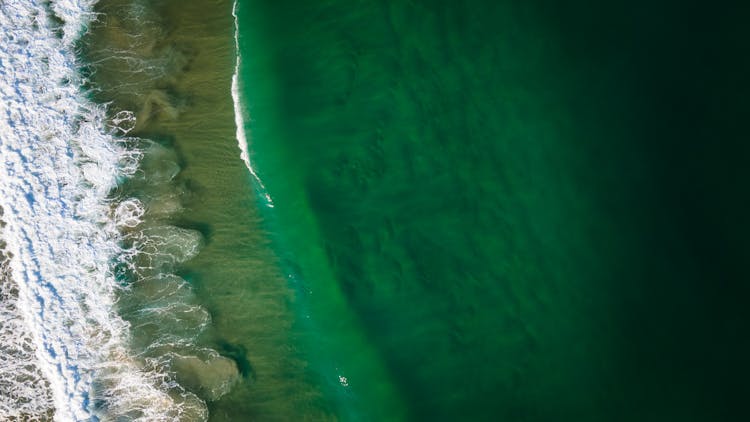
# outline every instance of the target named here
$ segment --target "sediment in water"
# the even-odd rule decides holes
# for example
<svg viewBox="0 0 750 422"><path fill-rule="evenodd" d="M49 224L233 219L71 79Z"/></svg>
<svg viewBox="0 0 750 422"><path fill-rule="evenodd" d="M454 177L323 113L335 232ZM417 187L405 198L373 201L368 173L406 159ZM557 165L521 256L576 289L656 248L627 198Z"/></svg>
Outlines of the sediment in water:
<svg viewBox="0 0 750 422"><path fill-rule="evenodd" d="M138 172L120 184L116 195L130 200L121 203L114 213L123 237L123 250L118 273L125 288L119 296L118 310L121 316L131 324L131 349L148 371L164 374L166 391L182 405L195 410L191 416L182 419L205 419L207 415L203 401L218 399L229 391L238 378L237 366L233 360L222 356L208 346L198 344L198 339L210 324L210 314L197 301L189 283L175 273L182 264L196 256L205 242L200 231L178 225L175 220L183 213L183 202L190 193L178 178L180 172L179 157L172 140L159 136L148 136L147 132L163 121L175 121L180 113L179 97L173 92L173 86L186 66L185 50L157 40L164 38L163 26L154 10L136 2L105 2L100 6L106 11L92 27L95 35L86 50L95 74L94 85L100 96L111 96L115 99L110 105L110 121L119 127L128 146L139 158Z"/></svg>
<svg viewBox="0 0 750 422"><path fill-rule="evenodd" d="M30 344L19 326L20 339L10 339L3 345L18 345L29 359L11 371L2 373L2 381L10 386L10 398L28 397L37 392L24 390L27 379L17 379L25 370L40 389L33 402L27 401L17 410L3 409L0 419L46 419L53 410L59 420L186 420L205 419L206 407L198 398L171 382L170 374L162 368L148 368L148 361L131 353L131 327L115 311L117 296L125 290L111 268L118 256L129 257L132 251L122 248L123 232L119 231L114 210L122 210L127 226L137 227L137 207L123 206L134 201L116 193L117 183L134 175L139 153L127 150L128 139L116 140L112 134L126 131L127 112L107 119L104 108L91 102L80 88L86 85L86 76L78 73L74 44L92 17L91 2L18 1L0 4L0 46L0 91L4 99L0 104L0 156L0 200L8 226L3 229L5 256L13 256L6 263L17 289L4 278L5 298L14 304L6 308L21 314L29 335ZM35 381L36 367L49 383ZM11 317L3 330L16 324ZM52 394L43 392L46 385Z"/></svg>
<svg viewBox="0 0 750 422"><path fill-rule="evenodd" d="M296 350L290 306L294 298L278 268L260 224L251 180L238 150L230 81L235 62L230 3L168 1L153 5L131 0L105 0L97 4L98 17L82 45L95 101L108 104L110 125L119 127L120 139L140 161L135 176L121 181L114 195L127 199L112 211L123 235L124 260L117 270L124 288L117 304L121 316L131 324L131 348L147 369L166 374L173 396L187 392L207 402L211 420L262 417L289 420L302 416L326 419L333 417L319 391L313 387L303 354Z"/></svg>

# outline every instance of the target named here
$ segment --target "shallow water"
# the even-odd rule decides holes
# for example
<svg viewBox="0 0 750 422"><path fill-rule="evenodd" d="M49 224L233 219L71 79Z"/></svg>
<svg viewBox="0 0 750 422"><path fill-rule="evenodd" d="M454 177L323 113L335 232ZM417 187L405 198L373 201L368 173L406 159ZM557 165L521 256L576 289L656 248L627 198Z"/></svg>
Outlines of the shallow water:
<svg viewBox="0 0 750 422"><path fill-rule="evenodd" d="M2 379L11 396L19 397L18 408L0 412L1 419L45 420L53 412L59 420L84 420L116 417L166 419L182 412L179 394L173 396L162 383L164 372L148 369L129 347L130 333L128 325L116 312L115 305L122 287L112 270L112 263L129 252L123 248L114 212L122 198L109 196L119 181L137 171L133 155L114 137L104 107L93 103L80 88L86 81L77 71L79 65L74 44L92 18L90 3L46 2L31 0L0 3L0 18L3 28L0 55L0 91L2 95L0 129L0 199L7 225L3 227L4 255L11 258L7 263L11 280L3 280L5 299L16 300L12 307L23 321L4 320L2 332L12 336L2 343L11 347L10 359L27 358L26 362L5 361ZM39 373L46 378L48 384L36 380ZM23 353L13 353L12 348L21 346ZM205 408L196 402L199 412Z"/></svg>
<svg viewBox="0 0 750 422"><path fill-rule="evenodd" d="M45 377L36 361L34 339L30 328L25 324L22 305L19 301L19 287L12 277L10 266L12 254L5 251L7 243L0 239L0 375L0 416L30 421L50 419L54 416L54 407L50 383ZM0 220L0 236L2 236L2 229L7 224ZM0 219L4 212L0 207Z"/></svg>
<svg viewBox="0 0 750 422"><path fill-rule="evenodd" d="M179 383L208 402L211 420L233 420L232 416L291 419L300 417L325 418L329 411L306 368L305 356L294 341L293 295L272 253L257 210L252 181L238 149L230 82L235 63L234 25L229 1L184 3L179 1L145 2L127 1L100 1L96 9L103 17L92 27L84 55L92 65L96 100L110 103L110 114L123 110L132 111L137 121L128 135L151 140L139 148L144 152L140 174L122 185L120 194L136 196L145 204L144 223L134 231L149 239L165 239L145 244L135 239L137 249L151 251L137 259L139 269L133 289L123 295L123 316L134 325L135 347L159 357L181 352L185 344L198 351L207 348L222 357L231 361L231 365L187 361L183 358L166 358ZM201 246L194 253L184 249L194 232ZM155 320L148 309L168 309L164 319ZM173 320L169 317L187 306L188 314ZM167 276L156 276L167 268L175 273ZM121 47L122 54L111 53Z"/></svg>

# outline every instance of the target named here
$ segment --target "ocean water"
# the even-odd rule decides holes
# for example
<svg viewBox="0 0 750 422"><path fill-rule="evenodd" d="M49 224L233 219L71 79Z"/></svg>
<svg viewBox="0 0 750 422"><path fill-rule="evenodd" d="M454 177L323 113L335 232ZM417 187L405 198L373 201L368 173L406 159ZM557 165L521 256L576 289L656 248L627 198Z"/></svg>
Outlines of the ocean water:
<svg viewBox="0 0 750 422"><path fill-rule="evenodd" d="M747 315L740 304L747 293L747 248L742 245L749 228L744 213L748 206L743 94L749 88L741 75L748 70L744 6L733 4L719 10L691 3L596 2L414 1L342 1L308 2L248 0L240 3L241 84L248 114L250 157L274 204L269 217L276 246L310 310L312 343L326 342L316 353L328 354L336 365L356 367L346 378L353 397L341 401L355 408L350 419L371 419L544 421L551 420L730 420L743 412L739 404L744 393ZM371 348L386 370L384 374L351 357ZM339 326L343 317L366 333L361 340ZM373 387L387 384L399 400L387 402Z"/></svg>
<svg viewBox="0 0 750 422"><path fill-rule="evenodd" d="M748 6L730 2L712 7L691 2L402 1L130 0L69 1L0 0L0 420L185 421L315 420L690 421L745 420L750 342L747 337L748 183Z"/></svg>

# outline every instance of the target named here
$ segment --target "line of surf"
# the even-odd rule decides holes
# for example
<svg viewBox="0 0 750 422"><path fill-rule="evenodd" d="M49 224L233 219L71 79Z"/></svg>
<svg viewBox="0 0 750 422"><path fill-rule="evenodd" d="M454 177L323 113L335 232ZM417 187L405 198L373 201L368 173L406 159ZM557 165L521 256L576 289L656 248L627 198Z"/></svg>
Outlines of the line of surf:
<svg viewBox="0 0 750 422"><path fill-rule="evenodd" d="M56 420L97 420L120 415L132 420L151 421L176 420L181 413L163 385L168 380L162 373L145 371L128 348L130 327L115 311L117 292L121 287L112 271L112 263L128 251L121 250L115 202L108 198L118 181L137 170L131 152L119 144L107 128L105 109L89 101L80 89L84 82L78 73L74 45L94 15L92 11L95 0L60 0L50 3L40 0L11 0L0 2L0 188L0 205L4 210L6 251L11 254L10 272L18 287L18 309L33 339L36 363L51 385ZM52 13L64 22L59 29L53 24ZM3 382L15 382L3 373ZM0 415L3 420L13 415Z"/></svg>
<svg viewBox="0 0 750 422"><path fill-rule="evenodd" d="M273 201L263 182L254 168L250 159L248 141L246 134L245 125L239 83L239 75L241 62L241 58L239 42L239 27L237 11L238 1L235 0L233 4L232 13L234 20L235 30L234 34L235 42L235 53L236 55L235 68L232 78L231 94L233 99L236 130L236 138L241 152L240 156L254 179L261 194L265 200L265 204L269 207L274 207Z"/></svg>

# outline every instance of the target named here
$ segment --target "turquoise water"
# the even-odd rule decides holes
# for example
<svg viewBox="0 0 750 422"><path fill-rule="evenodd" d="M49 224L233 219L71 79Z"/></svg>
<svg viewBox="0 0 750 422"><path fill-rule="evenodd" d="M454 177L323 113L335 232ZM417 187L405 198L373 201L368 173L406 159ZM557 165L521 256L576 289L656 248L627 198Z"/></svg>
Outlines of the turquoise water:
<svg viewBox="0 0 750 422"><path fill-rule="evenodd" d="M297 324L304 327L299 343L310 352L311 367L323 374L322 388L344 419L483 420L714 420L731 415L745 388L733 376L747 350L738 298L745 293L742 240L749 227L731 204L747 205L744 134L738 113L720 111L720 104L738 108L748 84L738 84L749 63L742 56L740 8L710 11L682 3L660 5L526 2L370 1L297 2L249 0L239 4L241 71L251 157L275 204L263 212L274 246L297 297ZM698 35L693 29L704 25L711 29Z"/></svg>

